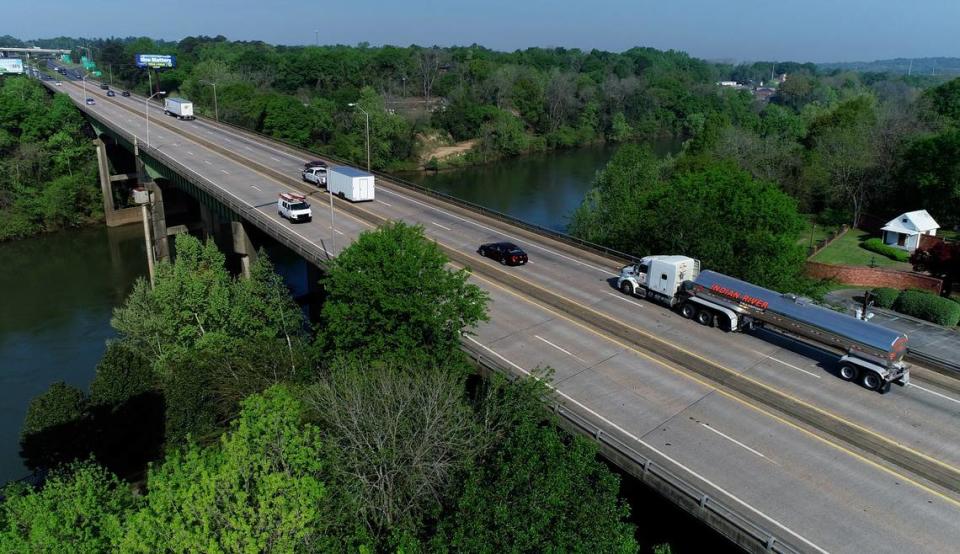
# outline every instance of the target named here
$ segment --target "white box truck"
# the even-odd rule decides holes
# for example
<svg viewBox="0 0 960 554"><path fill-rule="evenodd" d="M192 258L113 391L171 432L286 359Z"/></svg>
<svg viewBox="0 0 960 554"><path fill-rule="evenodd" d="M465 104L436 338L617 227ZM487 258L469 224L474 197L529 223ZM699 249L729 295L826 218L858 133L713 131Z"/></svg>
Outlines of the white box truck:
<svg viewBox="0 0 960 554"><path fill-rule="evenodd" d="M164 108L165 114L175 116L179 119L194 120L194 114L192 102L181 98L165 98Z"/></svg>
<svg viewBox="0 0 960 554"><path fill-rule="evenodd" d="M328 191L352 202L373 201L375 193L374 175L351 167L333 167L328 170L327 179L327 187Z"/></svg>

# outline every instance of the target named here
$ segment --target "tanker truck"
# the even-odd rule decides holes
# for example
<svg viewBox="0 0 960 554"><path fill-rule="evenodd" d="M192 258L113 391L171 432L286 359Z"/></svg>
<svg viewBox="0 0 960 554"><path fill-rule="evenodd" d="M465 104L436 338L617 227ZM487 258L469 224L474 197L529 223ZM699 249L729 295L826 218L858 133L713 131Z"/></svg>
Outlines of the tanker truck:
<svg viewBox="0 0 960 554"><path fill-rule="evenodd" d="M884 393L895 383L902 386L909 383L909 368L903 361L909 338L903 333L816 305L811 300L790 294L783 294L710 270L701 271L699 261L685 256L648 256L622 268L617 281L618 288L625 294L642 296L678 311L682 316L706 326L717 327L727 332L746 331L764 328L812 343L824 350L837 354L837 373L844 380L857 381L866 388Z"/></svg>

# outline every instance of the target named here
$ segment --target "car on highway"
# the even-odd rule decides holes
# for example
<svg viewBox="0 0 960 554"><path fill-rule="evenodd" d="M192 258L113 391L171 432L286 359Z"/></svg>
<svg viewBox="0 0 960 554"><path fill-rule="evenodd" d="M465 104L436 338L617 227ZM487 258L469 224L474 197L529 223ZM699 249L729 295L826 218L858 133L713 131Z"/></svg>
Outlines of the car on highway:
<svg viewBox="0 0 960 554"><path fill-rule="evenodd" d="M95 101L94 98L92 98L88 97L85 103L88 105L95 105Z"/></svg>
<svg viewBox="0 0 960 554"><path fill-rule="evenodd" d="M124 90L124 91L121 92L121 96L124 97L130 97L131 95L129 91Z"/></svg>
<svg viewBox="0 0 960 554"><path fill-rule="evenodd" d="M314 167L320 167L325 168L327 167L327 163L321 160L312 160L314 161L309 161L304 164L304 168L306 169Z"/></svg>
<svg viewBox="0 0 960 554"><path fill-rule="evenodd" d="M104 90L109 90L109 85L104 83L100 85L100 88Z"/></svg>
<svg viewBox="0 0 960 554"><path fill-rule="evenodd" d="M325 167L315 166L307 168L302 171L302 180L321 186L326 185L327 179L327 168Z"/></svg>
<svg viewBox="0 0 960 554"><path fill-rule="evenodd" d="M60 80L56 80L58 81L55 81L55 85L58 86L62 86L62 82Z"/></svg>
<svg viewBox="0 0 960 554"><path fill-rule="evenodd" d="M497 243L492 243L482 244L477 251L481 255L499 262L506 265L525 265L529 261L526 253L517 246L512 243L506 242L501 242Z"/></svg>
<svg viewBox="0 0 960 554"><path fill-rule="evenodd" d="M106 96L110 97L114 97L115 96L115 92L111 90L109 90L106 92Z"/></svg>

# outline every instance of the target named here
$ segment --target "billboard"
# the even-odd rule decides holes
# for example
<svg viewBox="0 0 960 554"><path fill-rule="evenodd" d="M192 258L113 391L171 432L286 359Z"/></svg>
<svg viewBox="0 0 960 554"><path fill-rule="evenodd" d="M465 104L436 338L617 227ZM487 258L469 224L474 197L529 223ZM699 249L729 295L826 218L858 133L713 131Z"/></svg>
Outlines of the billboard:
<svg viewBox="0 0 960 554"><path fill-rule="evenodd" d="M159 68L170 68L175 67L175 56L171 55L143 54L136 54L136 64L138 67Z"/></svg>
<svg viewBox="0 0 960 554"><path fill-rule="evenodd" d="M22 60L17 58L0 58L0 75L5 74L24 74L24 69Z"/></svg>

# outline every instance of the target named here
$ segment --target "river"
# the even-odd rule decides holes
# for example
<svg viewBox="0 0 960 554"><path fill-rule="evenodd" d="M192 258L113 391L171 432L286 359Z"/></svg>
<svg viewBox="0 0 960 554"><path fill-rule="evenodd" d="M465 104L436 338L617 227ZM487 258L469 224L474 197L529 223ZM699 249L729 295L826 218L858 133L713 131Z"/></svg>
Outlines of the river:
<svg viewBox="0 0 960 554"><path fill-rule="evenodd" d="M145 251L141 226L135 225L112 229L101 227L66 231L0 245L0 291L4 297L0 306L0 483L28 474L20 459L18 442L20 429L29 401L59 379L87 391L106 342L115 335L109 323L113 308L122 303L138 277L146 275ZM607 146L532 155L490 165L434 174L406 175L410 180L548 228L562 232L588 189L596 171L604 166L615 150ZM700 522L623 473L622 494L631 506L631 519L639 528L643 552L651 552L653 544L670 542L674 553L708 551L722 553L738 550Z"/></svg>
<svg viewBox="0 0 960 554"><path fill-rule="evenodd" d="M136 278L147 272L142 227L134 225L112 229L98 227L64 231L28 239L0 244L0 363L0 483L25 476L27 472L19 456L19 433L29 401L58 379L87 391L107 340L115 335L109 323L113 308L121 303L129 293Z"/></svg>

